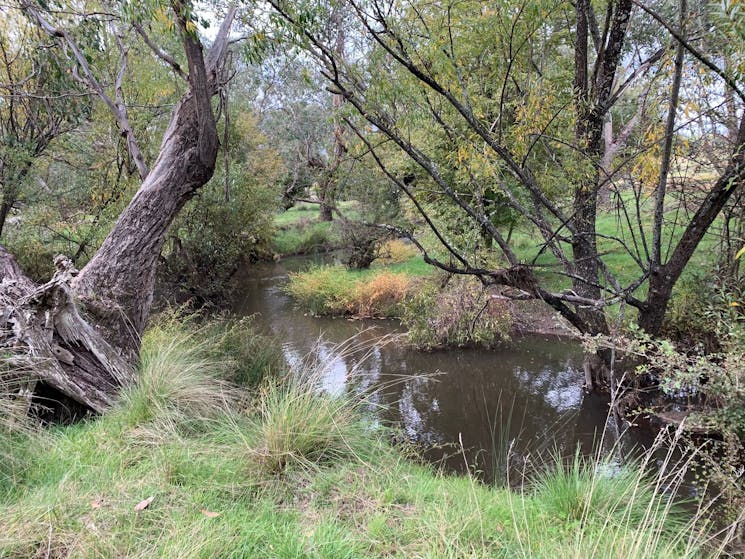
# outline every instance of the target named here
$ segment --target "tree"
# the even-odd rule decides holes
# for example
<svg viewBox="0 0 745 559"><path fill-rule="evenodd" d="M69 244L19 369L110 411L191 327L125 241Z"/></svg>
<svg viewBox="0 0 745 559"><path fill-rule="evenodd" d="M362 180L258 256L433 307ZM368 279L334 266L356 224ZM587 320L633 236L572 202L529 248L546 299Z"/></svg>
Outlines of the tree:
<svg viewBox="0 0 745 559"><path fill-rule="evenodd" d="M132 366L151 307L157 261L169 226L182 207L213 175L218 149L218 135L211 100L227 79L222 71L229 44L229 32L237 9L230 7L207 55L196 32L192 4L175 0L158 8L160 13L170 10L181 41L186 70L172 56L155 44L142 28L138 30L157 58L185 80L186 90L175 107L156 159L151 168L147 166L130 123L124 92L127 57L124 28L127 23L117 15L104 12L103 17L113 28L119 50L119 68L112 95L97 77L87 57L65 26L69 21L54 22L50 13L27 1L19 4L26 16L71 55L73 72L108 106L117 123L143 182L97 252L79 273L75 273L67 259L57 259L58 272L49 284L36 286L22 274L11 254L0 247L0 271L4 326L8 331L3 340L6 346L21 346L36 362L38 379L91 409L101 411L114 400L117 388L132 378ZM130 25L139 26L136 13ZM78 311L79 303L85 310L85 316Z"/></svg>
<svg viewBox="0 0 745 559"><path fill-rule="evenodd" d="M37 29L5 7L3 27L0 31L0 55L3 68L0 86L2 101L0 105L0 135L2 142L0 149L0 192L2 199L0 206L0 238L8 217L19 201L22 185L34 161L47 150L52 141L74 128L90 111L87 91L83 90L66 73L57 52L43 41Z"/></svg>
<svg viewBox="0 0 745 559"><path fill-rule="evenodd" d="M637 309L639 324L650 333L658 334L673 288L708 229L734 194L742 191L745 168L745 119L742 115L735 140L715 181L704 190L686 222L670 224L664 218L664 208L673 202L670 170L680 165L680 145L703 135L695 129L721 126L717 113L694 105L679 90L683 73L703 74L710 78L704 92L712 100L729 90L741 107L745 97L733 77L715 64L717 52L705 53L686 38L708 34L692 32L693 21L705 26L708 18L685 5L651 7L636 0L612 0L601 10L591 1L499 2L488 7L476 2L447 2L436 10L426 3L411 3L347 0L348 9L355 14L359 32L368 39L356 61L342 60L312 22L324 5L308 2L296 6L280 0L269 1L288 27L295 32L297 40L318 63L331 88L357 110L358 118L347 123L375 155L381 168L415 206L441 243L439 254L426 249L411 231L401 231L419 245L427 262L453 273L476 275L486 284L504 285L513 297L543 299L585 334L608 333L605 308L618 302ZM434 196L448 204L460 220L489 234L502 255L503 267L484 266L441 228L425 203ZM506 204L543 239L532 259L522 261L478 195L491 189L499 193ZM428 177L420 188L403 183L378 150L383 138L396 144ZM598 234L598 201L603 190L613 192L627 236ZM537 274L536 261L549 252L571 285L558 291ZM622 280L605 255L621 251L637 265L634 278ZM652 224L648 224L645 203L650 185L639 173L643 167L657 167ZM645 99L662 91L665 110L645 104ZM450 156L433 148L432 136L448 143ZM677 96L694 115L682 120ZM641 286L648 285L647 295L638 295ZM678 13L674 23L668 22L669 13Z"/></svg>

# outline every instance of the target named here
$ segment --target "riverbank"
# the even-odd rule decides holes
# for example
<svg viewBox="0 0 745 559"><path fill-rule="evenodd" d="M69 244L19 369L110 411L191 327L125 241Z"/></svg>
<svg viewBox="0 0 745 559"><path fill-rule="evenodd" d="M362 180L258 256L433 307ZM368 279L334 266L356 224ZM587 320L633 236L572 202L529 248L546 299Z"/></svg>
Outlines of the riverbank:
<svg viewBox="0 0 745 559"><path fill-rule="evenodd" d="M706 548L705 524L700 517L690 521L671 503L672 496L643 475L642 469L613 469L579 459L549 467L518 491L483 485L468 477L451 477L407 459L405 449L390 447L386 432L372 426L363 413L364 401L320 394L316 382L299 382L277 371L276 361L266 355L254 363L249 358L266 344L244 329L228 336L213 327L185 327L172 319L152 328L145 341L138 386L127 392L117 408L97 419L71 426L4 434L0 492L5 512L0 521L0 556L7 557L401 557L694 557L717 554L717 548ZM305 370L304 378L319 380L324 371Z"/></svg>
<svg viewBox="0 0 745 559"><path fill-rule="evenodd" d="M341 265L323 265L290 274L286 290L303 310L317 316L337 316L357 318L399 318L409 335L409 341L416 346L425 349L472 346L491 347L507 340L510 336L535 334L575 339L579 336L577 331L551 308L541 301L519 301L509 296L507 289L496 286L485 288L474 278L449 276L426 265L412 246L406 247L412 252L405 252L396 244L405 245L400 240L390 243L401 256L397 259L381 259L369 269L360 271L349 270Z"/></svg>

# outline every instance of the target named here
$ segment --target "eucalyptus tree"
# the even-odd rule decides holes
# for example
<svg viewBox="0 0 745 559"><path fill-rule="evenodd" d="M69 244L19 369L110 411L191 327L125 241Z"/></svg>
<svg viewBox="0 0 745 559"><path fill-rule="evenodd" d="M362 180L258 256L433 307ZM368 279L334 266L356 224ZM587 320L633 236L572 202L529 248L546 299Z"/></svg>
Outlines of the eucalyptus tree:
<svg viewBox="0 0 745 559"><path fill-rule="evenodd" d="M54 140L77 126L90 112L89 93L74 80L66 70L64 61L58 51L50 45L44 34L31 24L16 11L5 7L0 9L3 19L0 34L0 137L0 234L1 238L7 218L20 201L23 184L35 160L44 153Z"/></svg>
<svg viewBox="0 0 745 559"><path fill-rule="evenodd" d="M717 65L719 54L705 36L729 31L708 27L709 17L700 6L620 0L601 5L585 0L506 1L487 4L476 2L400 2L396 0L346 0L347 9L355 15L358 34L366 40L354 60L340 58L320 27L330 14L324 2L291 3L269 0L286 27L294 31L297 42L316 60L332 91L344 98L350 110L347 121L388 176L409 199L439 240L441 257L419 241L413 231L401 231L419 246L428 262L450 272L477 276L486 284L503 285L506 296L544 299L583 333L598 334L610 331L604 309L619 302L637 309L641 327L658 334L674 286L712 223L733 196L742 191L745 168L745 124L741 78ZM694 95L706 95L713 106L726 93L731 95L739 118L731 145L717 149L721 165L685 219L670 225L665 212L685 185L683 147L703 137L697 126L721 127L717 112L693 101ZM483 265L458 240L440 228L426 204L435 198L449 205L462 222L487 233L501 253L502 266ZM519 255L493 217L494 206L482 203L489 191L498 193L501 203L528 223L542 243L531 256ZM597 232L598 204L604 191L614 193L624 235ZM415 163L426 180L407 184L379 148L390 142ZM555 290L535 266L548 252L558 264L558 272L572 282L567 290ZM613 268L612 254L624 253L637 269L632 278ZM705 76L707 86L695 93L684 78L695 75Z"/></svg>
<svg viewBox="0 0 745 559"><path fill-rule="evenodd" d="M100 411L114 401L118 387L132 379L132 366L151 307L157 261L170 224L187 201L210 179L214 171L218 149L218 131L212 100L230 77L224 70L231 40L230 31L237 8L230 7L207 53L198 34L198 17L191 3L178 0L171 2L80 4L41 4L22 0L15 6L67 56L69 72L107 107L118 127L142 184L96 253L78 273L64 257L57 260L58 271L52 281L39 287L23 275L11 253L0 247L0 287L3 344L15 353L22 352L33 358L38 379L93 410ZM153 64L165 64L182 83L182 96L175 106L154 162L147 161L131 123L125 79L129 60L129 48L133 40L142 41L152 54ZM103 80L93 58L72 32L78 25L90 25L94 22L98 38L112 37L117 49L118 69L112 83ZM170 51L149 31L159 21L179 38L180 52Z"/></svg>

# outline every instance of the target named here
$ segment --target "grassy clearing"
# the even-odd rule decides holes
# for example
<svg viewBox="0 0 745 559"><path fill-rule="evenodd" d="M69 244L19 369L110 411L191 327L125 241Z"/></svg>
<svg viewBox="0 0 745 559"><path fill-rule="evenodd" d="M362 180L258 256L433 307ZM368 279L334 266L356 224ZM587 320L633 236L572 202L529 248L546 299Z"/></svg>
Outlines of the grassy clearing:
<svg viewBox="0 0 745 559"><path fill-rule="evenodd" d="M286 211L275 216L274 221L275 232L272 238L271 246L274 253L280 255L296 255L333 250L341 246L341 234L338 222L319 222L319 205L301 202ZM340 209L350 220L358 215L358 203L353 201L346 201L339 204Z"/></svg>
<svg viewBox="0 0 745 559"><path fill-rule="evenodd" d="M320 394L312 371L261 384L262 389L241 390L225 380L236 374L233 358L219 358L214 349L224 344L224 334L208 337L206 331L167 320L151 330L143 345L143 364L138 385L127 392L118 407L97 420L33 433L2 434L3 449L13 460L3 460L0 496L4 512L0 519L0 557L162 557L166 558L415 557L625 557L696 557L717 552L704 547L703 523L697 518L689 522L670 504L670 495L646 481L639 469L617 473L578 461L552 468L532 487L517 491L487 487L467 478L446 476L411 462L384 441L360 413L361 402Z"/></svg>
<svg viewBox="0 0 745 559"><path fill-rule="evenodd" d="M599 212L596 224L598 236L598 249L607 267L615 275L622 286L628 286L643 274L640 268L619 240L634 250L635 242L645 262L642 232L651 238L653 215L651 197L642 202L640 208L641 226L637 225L631 228L623 217L614 209L604 209ZM571 280L564 276L557 260L547 249L536 258L537 252L544 246L540 235L534 228L523 226L515 229L512 238L512 244L516 254L522 262L534 262L538 267L538 276L545 281L548 289L554 291L560 291L571 287ZM674 210L668 210L662 239L663 255L667 254L669 247L673 247L684 231L685 220ZM694 255L688 269L692 270L711 267L716 241L715 233L711 232L705 236ZM632 195L628 193L622 197L630 212L634 204ZM638 290L636 294L640 298L645 295L647 287L646 281ZM571 247L566 243L565 251L571 255ZM712 230L717 230L716 223ZM687 271L684 276L691 274Z"/></svg>

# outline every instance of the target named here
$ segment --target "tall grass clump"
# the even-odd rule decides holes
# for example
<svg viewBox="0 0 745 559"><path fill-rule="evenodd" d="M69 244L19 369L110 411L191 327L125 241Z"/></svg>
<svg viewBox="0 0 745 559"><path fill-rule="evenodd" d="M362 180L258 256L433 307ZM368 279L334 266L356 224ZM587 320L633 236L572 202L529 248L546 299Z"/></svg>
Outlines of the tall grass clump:
<svg viewBox="0 0 745 559"><path fill-rule="evenodd" d="M354 455L364 435L362 420L355 405L347 398L320 393L317 384L311 380L293 379L280 383L271 383L263 390L257 423L258 443L255 453L264 469L269 472L277 473L293 465L306 466L348 458Z"/></svg>
<svg viewBox="0 0 745 559"><path fill-rule="evenodd" d="M400 316L403 311L403 305L410 295L412 283L411 276L405 273L398 273L387 270L351 271L339 266L321 266L299 273L291 274L286 290L300 305L316 315L350 315L360 317L382 318Z"/></svg>
<svg viewBox="0 0 745 559"><path fill-rule="evenodd" d="M242 388L255 389L266 380L284 375L287 365L279 343L259 331L254 324L254 316L237 319L225 317L218 320L209 321L205 326L203 334L212 341L208 346L208 352L213 359L226 366L224 373L226 380Z"/></svg>
<svg viewBox="0 0 745 559"><path fill-rule="evenodd" d="M384 271L375 274L357 284L348 305L349 311L354 315L366 317L393 317L400 316L402 311L402 305L409 296L412 283L411 278L405 274Z"/></svg>
<svg viewBox="0 0 745 559"><path fill-rule="evenodd" d="M316 315L345 314L349 305L350 297L355 288L358 277L340 267L323 266L313 268L304 272L289 274L289 282L285 288L288 294L295 298L301 306Z"/></svg>
<svg viewBox="0 0 745 559"><path fill-rule="evenodd" d="M180 316L176 313L166 313L146 332L142 343L139 372L135 383L124 391L121 398L121 403L127 423L137 425L155 421L164 426L173 428L217 416L225 411L236 397L236 393L232 385L225 380L234 365L230 359L215 355L214 349L215 339L214 332L210 336L211 325L198 326L193 318Z"/></svg>
<svg viewBox="0 0 745 559"><path fill-rule="evenodd" d="M668 441L662 433L655 443L639 457L620 464L611 457L598 454L588 459L578 451L567 462L557 454L545 464L529 484L530 499L541 507L542 514L574 532L564 550L561 556L570 557L666 558L720 557L732 542L734 532L729 528L716 534L710 505L700 504L694 511L692 501L685 507L681 495L686 473L692 464L693 454L676 458L676 450L681 435L679 431ZM520 545L535 545L532 541L540 531L522 508L525 504L525 499L513 509L513 521ZM545 549L541 556L551 556L551 549Z"/></svg>
<svg viewBox="0 0 745 559"><path fill-rule="evenodd" d="M368 407L368 393L339 392L325 384L338 359L357 363L346 374L354 376L373 350L372 345L357 336L320 352L320 339L316 351L312 352L280 381L268 383L261 392L259 408L255 423L257 445L253 452L266 471L276 473L294 465L305 467L317 464L357 458L372 447L376 437L365 420L365 412ZM391 338L383 338L378 343L388 343ZM356 359L346 359L354 355Z"/></svg>

